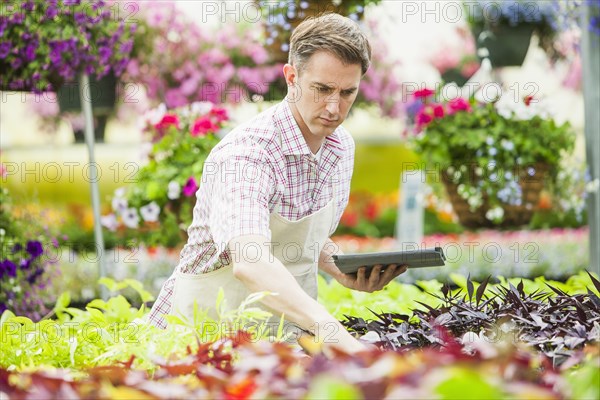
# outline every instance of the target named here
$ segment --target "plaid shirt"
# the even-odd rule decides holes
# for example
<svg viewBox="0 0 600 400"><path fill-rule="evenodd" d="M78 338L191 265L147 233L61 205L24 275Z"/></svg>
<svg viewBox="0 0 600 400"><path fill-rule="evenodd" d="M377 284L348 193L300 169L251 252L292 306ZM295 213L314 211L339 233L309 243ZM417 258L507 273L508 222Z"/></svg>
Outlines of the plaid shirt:
<svg viewBox="0 0 600 400"><path fill-rule="evenodd" d="M193 215L193 221L188 230L189 240L182 250L177 268L181 272L199 274L210 272L230 264L232 259L226 245L231 239L244 235L261 235L271 240L271 233L269 227L270 213L276 212L291 221L298 220L319 210L331 200L335 190L336 224L331 228L330 236L334 231L348 202L354 157L354 141L341 125L324 140L319 161L311 152L293 116L288 103L284 100L233 130L214 148L205 163ZM175 277L171 276L165 283L149 315L150 322L159 327L167 327L162 315L170 312Z"/></svg>

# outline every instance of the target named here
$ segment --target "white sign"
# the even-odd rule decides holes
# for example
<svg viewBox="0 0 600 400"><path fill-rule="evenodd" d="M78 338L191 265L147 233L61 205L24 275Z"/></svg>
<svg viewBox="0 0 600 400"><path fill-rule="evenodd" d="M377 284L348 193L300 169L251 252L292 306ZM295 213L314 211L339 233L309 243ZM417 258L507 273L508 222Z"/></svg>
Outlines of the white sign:
<svg viewBox="0 0 600 400"><path fill-rule="evenodd" d="M423 239L424 219L424 181L425 177L421 170L412 170L403 172L401 179L398 209L398 216L396 222L396 237L400 250L414 250L415 246L419 246Z"/></svg>

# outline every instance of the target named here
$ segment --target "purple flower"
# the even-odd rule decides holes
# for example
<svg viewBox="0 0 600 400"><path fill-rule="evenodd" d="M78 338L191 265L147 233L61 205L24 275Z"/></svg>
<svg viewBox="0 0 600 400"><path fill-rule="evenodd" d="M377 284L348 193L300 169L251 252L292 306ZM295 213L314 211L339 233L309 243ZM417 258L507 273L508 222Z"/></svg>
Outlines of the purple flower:
<svg viewBox="0 0 600 400"><path fill-rule="evenodd" d="M43 247L41 242L37 241L28 241L26 247L26 251L30 254L32 258L36 258L42 254L43 254Z"/></svg>
<svg viewBox="0 0 600 400"><path fill-rule="evenodd" d="M80 4L81 0L63 0L63 2L65 6L76 5Z"/></svg>
<svg viewBox="0 0 600 400"><path fill-rule="evenodd" d="M20 260L19 267L21 270L28 270L30 267L32 263L33 259L31 258L27 259Z"/></svg>
<svg viewBox="0 0 600 400"><path fill-rule="evenodd" d="M8 41L0 43L0 59L3 59L7 57L10 52L12 45L10 41Z"/></svg>
<svg viewBox="0 0 600 400"><path fill-rule="evenodd" d="M58 11L56 7L51 5L48 8L46 11L45 15L47 19L53 19L58 15Z"/></svg>
<svg viewBox="0 0 600 400"><path fill-rule="evenodd" d="M16 277L17 266L11 261L7 259L6 259L0 262L0 279L5 275L9 276L10 277Z"/></svg>
<svg viewBox="0 0 600 400"><path fill-rule="evenodd" d="M77 25L85 25L87 21L87 17L85 13L79 12L75 12L74 15L74 19Z"/></svg>
<svg viewBox="0 0 600 400"><path fill-rule="evenodd" d="M194 195L198 189L198 186L196 180L192 177L190 177L183 188L183 194L188 197L190 197Z"/></svg>
<svg viewBox="0 0 600 400"><path fill-rule="evenodd" d="M28 44L25 50L25 57L26 61L33 61L35 58L37 46L37 43L35 42L31 42L33 43Z"/></svg>
<svg viewBox="0 0 600 400"><path fill-rule="evenodd" d="M6 31L7 23L7 17L3 16L0 16L0 36L3 36L5 29Z"/></svg>
<svg viewBox="0 0 600 400"><path fill-rule="evenodd" d="M12 253L15 254L23 249L22 245L19 243L18 243L14 245L12 249Z"/></svg>
<svg viewBox="0 0 600 400"><path fill-rule="evenodd" d="M98 52L101 59L101 63L104 64L108 64L109 61L111 56L112 56L112 52L111 48L106 46L101 46L103 47L100 47Z"/></svg>
<svg viewBox="0 0 600 400"><path fill-rule="evenodd" d="M123 54L129 54L131 51L133 47L133 40L127 40L120 45L120 47L119 51Z"/></svg>
<svg viewBox="0 0 600 400"><path fill-rule="evenodd" d="M28 1L24 3L23 2L22 8L23 10L28 11L33 11L34 7L34 3L32 1Z"/></svg>
<svg viewBox="0 0 600 400"><path fill-rule="evenodd" d="M12 16L11 21L15 24L22 24L24 20L25 16L23 13L16 13Z"/></svg>
<svg viewBox="0 0 600 400"><path fill-rule="evenodd" d="M11 63L11 67L14 69L18 69L22 64L22 60L19 58L14 58Z"/></svg>
<svg viewBox="0 0 600 400"><path fill-rule="evenodd" d="M43 273L44 272L42 268L36 268L36 270L30 275L27 278L28 283L32 285L36 282L37 278L40 277Z"/></svg>

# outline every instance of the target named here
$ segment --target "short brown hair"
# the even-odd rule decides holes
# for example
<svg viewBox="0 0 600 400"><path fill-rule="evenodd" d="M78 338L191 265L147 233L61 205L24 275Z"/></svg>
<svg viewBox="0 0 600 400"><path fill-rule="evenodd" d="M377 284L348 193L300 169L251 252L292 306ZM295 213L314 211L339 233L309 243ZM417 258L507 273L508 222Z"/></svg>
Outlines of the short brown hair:
<svg viewBox="0 0 600 400"><path fill-rule="evenodd" d="M346 65L361 64L362 75L364 75L370 66L371 54L371 48L366 36L360 29L357 23L350 19L334 13L327 13L308 18L301 23L293 32L290 40L289 63L295 66L300 73L312 55L318 51L326 51L340 59Z"/></svg>

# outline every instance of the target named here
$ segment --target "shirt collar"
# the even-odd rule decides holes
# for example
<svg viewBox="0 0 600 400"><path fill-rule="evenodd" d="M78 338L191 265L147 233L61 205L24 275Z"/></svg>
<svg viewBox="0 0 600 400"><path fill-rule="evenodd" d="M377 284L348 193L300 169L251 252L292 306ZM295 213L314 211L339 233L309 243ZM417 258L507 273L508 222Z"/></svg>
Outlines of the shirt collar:
<svg viewBox="0 0 600 400"><path fill-rule="evenodd" d="M275 125L280 129L282 151L284 155L297 155L310 154L310 150L302 134L298 125L293 116L287 97L278 106L274 116ZM330 151L339 157L343 154L344 150L338 131L340 128L338 127L332 134L325 138L323 145L323 155Z"/></svg>

